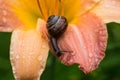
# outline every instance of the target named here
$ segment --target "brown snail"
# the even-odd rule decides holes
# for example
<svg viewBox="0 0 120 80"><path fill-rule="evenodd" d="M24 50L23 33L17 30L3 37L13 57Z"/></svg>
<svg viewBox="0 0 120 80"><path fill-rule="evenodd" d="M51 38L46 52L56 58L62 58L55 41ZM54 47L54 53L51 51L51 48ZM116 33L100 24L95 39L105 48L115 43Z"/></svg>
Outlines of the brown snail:
<svg viewBox="0 0 120 80"><path fill-rule="evenodd" d="M47 21L46 28L47 26L48 33L50 36L50 47L51 47L54 54L58 57L60 57L63 52L69 52L67 51L62 51L59 49L57 41L66 30L68 25L68 21L67 20L64 16L53 15L49 17Z"/></svg>

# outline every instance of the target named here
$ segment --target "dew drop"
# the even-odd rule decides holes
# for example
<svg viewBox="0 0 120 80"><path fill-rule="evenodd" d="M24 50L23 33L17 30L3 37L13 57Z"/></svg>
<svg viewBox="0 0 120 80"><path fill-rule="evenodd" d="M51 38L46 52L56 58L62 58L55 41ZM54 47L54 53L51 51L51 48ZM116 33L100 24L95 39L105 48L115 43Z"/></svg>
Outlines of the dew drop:
<svg viewBox="0 0 120 80"><path fill-rule="evenodd" d="M105 7L108 8L111 6L107 4L106 3Z"/></svg>
<svg viewBox="0 0 120 80"><path fill-rule="evenodd" d="M95 59L96 63L100 60L98 58Z"/></svg>
<svg viewBox="0 0 120 80"><path fill-rule="evenodd" d="M32 55L33 53L33 51L32 51L28 54Z"/></svg>
<svg viewBox="0 0 120 80"><path fill-rule="evenodd" d="M11 55L15 53L13 52L12 50L10 53Z"/></svg>
<svg viewBox="0 0 120 80"><path fill-rule="evenodd" d="M19 55L16 55L16 59L19 59Z"/></svg>
<svg viewBox="0 0 120 80"><path fill-rule="evenodd" d="M93 55L92 53L89 53L89 56L90 58L94 56Z"/></svg>
<svg viewBox="0 0 120 80"><path fill-rule="evenodd" d="M5 10L3 10L3 15L7 15L7 11Z"/></svg>
<svg viewBox="0 0 120 80"><path fill-rule="evenodd" d="M100 29L99 34L102 35L103 33L102 29L101 31Z"/></svg>
<svg viewBox="0 0 120 80"><path fill-rule="evenodd" d="M13 56L10 56L10 60L13 61L14 61L14 60Z"/></svg>
<svg viewBox="0 0 120 80"><path fill-rule="evenodd" d="M86 49L86 47L83 48Z"/></svg>
<svg viewBox="0 0 120 80"><path fill-rule="evenodd" d="M42 48L45 48L47 46L43 45L42 44Z"/></svg>
<svg viewBox="0 0 120 80"><path fill-rule="evenodd" d="M5 24L7 21L7 20L4 16L3 19L2 19Z"/></svg>
<svg viewBox="0 0 120 80"><path fill-rule="evenodd" d="M116 1L113 0L112 3L112 4L116 5Z"/></svg>
<svg viewBox="0 0 120 80"><path fill-rule="evenodd" d="M39 61L42 61L43 59L42 55L41 57L40 55L38 58Z"/></svg>
<svg viewBox="0 0 120 80"><path fill-rule="evenodd" d="M44 69L40 69L39 74L40 75L43 73Z"/></svg>
<svg viewBox="0 0 120 80"><path fill-rule="evenodd" d="M74 62L73 61L73 59L70 59L70 63Z"/></svg>
<svg viewBox="0 0 120 80"><path fill-rule="evenodd" d="M14 65L13 68L12 66L13 73L14 75L16 71Z"/></svg>
<svg viewBox="0 0 120 80"><path fill-rule="evenodd" d="M93 60L89 59L89 63L90 62Z"/></svg>

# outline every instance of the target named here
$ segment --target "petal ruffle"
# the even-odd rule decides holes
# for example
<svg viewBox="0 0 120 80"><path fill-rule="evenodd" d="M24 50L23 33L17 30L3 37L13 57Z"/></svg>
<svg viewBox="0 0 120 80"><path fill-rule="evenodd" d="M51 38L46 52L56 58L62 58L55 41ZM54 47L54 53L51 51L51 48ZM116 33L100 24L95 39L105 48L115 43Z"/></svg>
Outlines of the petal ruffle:
<svg viewBox="0 0 120 80"><path fill-rule="evenodd" d="M97 14L96 15L101 17L106 23L111 22L119 22L120 24L120 0L103 0L91 11Z"/></svg>
<svg viewBox="0 0 120 80"><path fill-rule="evenodd" d="M17 29L13 31L11 40L10 53L10 58L12 65L13 72L16 80L39 80L40 76L45 68L45 66L48 54L49 48L47 43L45 39L43 38L42 33L41 31L40 31L43 26L42 24L44 23L43 21L39 20L38 21L38 26L37 26L39 30L35 30L33 29L29 30Z"/></svg>
<svg viewBox="0 0 120 80"><path fill-rule="evenodd" d="M73 53L65 53L60 57L61 61L65 64L71 65L75 64L79 64L79 68L83 70L86 73L90 72L95 69L96 69L96 68L101 60L102 60L105 54L104 55L105 48L106 50L107 36L107 30L105 24L102 23L100 19L93 14L89 14L91 13L87 14L86 14L80 17L80 21L78 22L81 22L77 25L69 25L68 29L67 30L64 35L60 38L59 43L59 47L60 45L61 50L66 51L73 51Z"/></svg>

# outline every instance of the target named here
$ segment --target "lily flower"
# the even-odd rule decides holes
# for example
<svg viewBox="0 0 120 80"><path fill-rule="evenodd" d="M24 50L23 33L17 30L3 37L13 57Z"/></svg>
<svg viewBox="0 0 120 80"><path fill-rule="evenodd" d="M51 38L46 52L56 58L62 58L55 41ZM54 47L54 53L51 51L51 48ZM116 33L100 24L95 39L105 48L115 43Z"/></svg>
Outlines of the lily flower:
<svg viewBox="0 0 120 80"><path fill-rule="evenodd" d="M1 0L0 3L0 11L1 15L0 16L1 20L0 21L0 31L9 31L13 32L12 35L11 39L10 52L10 57L14 75L16 80L23 80L21 79L30 80L39 80L40 76L44 70L46 62L48 55L49 48L47 39L45 35L46 33L47 35L46 26L46 22L48 17L52 15L58 15L66 17L68 21L68 27L64 34L62 35L58 41L58 44L61 50L65 50L72 51L72 53L64 53L58 58L62 61L61 62L67 65L79 64L79 68L85 72L86 73L88 73L96 69L101 60L104 58L108 35L105 23L112 22L120 22L120 1L118 0Z"/></svg>

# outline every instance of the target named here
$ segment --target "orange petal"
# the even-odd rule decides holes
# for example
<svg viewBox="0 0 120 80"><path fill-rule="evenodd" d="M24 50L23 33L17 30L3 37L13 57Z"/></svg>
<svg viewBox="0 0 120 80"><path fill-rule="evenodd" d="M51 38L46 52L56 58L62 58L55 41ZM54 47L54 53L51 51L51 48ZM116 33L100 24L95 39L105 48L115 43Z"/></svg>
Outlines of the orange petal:
<svg viewBox="0 0 120 80"><path fill-rule="evenodd" d="M97 14L99 16L106 22L119 22L120 24L120 0L103 0L91 11Z"/></svg>
<svg viewBox="0 0 120 80"><path fill-rule="evenodd" d="M17 19L17 18L12 12L12 10L9 4L8 5L9 1L7 0L0 0L0 31L12 31L17 27L22 26L21 22Z"/></svg>
<svg viewBox="0 0 120 80"><path fill-rule="evenodd" d="M38 20L38 26L36 27L40 27L37 29L40 29L40 30L35 30L33 29L29 30L17 29L13 31L11 40L10 53L10 58L12 65L13 72L16 80L39 80L40 76L45 68L45 66L48 54L49 49L48 45L46 41L43 37L41 31L42 26L43 27L42 23L43 25L44 22L40 20Z"/></svg>
<svg viewBox="0 0 120 80"><path fill-rule="evenodd" d="M80 21L78 25L69 25L68 29L67 30L64 35L60 38L59 43L59 47L60 45L61 50L66 51L74 51L71 53L64 53L60 58L63 63L68 65L79 64L79 68L83 70L86 73L90 72L95 69L96 69L96 68L101 60L103 59L105 54L104 55L105 48L106 50L107 36L107 30L105 24L102 23L100 19L93 14L89 14L91 13L87 14L86 14L80 17Z"/></svg>

